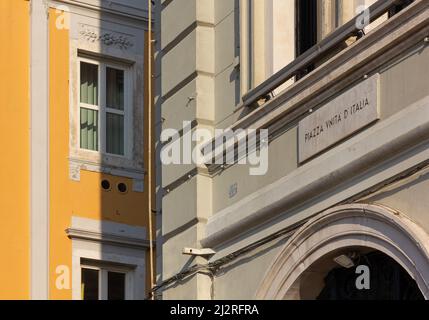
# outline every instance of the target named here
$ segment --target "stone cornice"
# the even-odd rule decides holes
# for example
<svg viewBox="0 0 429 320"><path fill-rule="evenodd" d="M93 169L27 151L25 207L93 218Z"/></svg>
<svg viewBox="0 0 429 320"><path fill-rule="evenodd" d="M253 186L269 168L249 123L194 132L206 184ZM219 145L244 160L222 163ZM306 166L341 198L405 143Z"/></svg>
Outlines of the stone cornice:
<svg viewBox="0 0 429 320"><path fill-rule="evenodd" d="M255 129L269 128L270 139L293 126L312 109L316 108L330 99L343 90L364 79L367 75L375 73L389 62L393 61L399 55L418 43L423 43L424 38L429 36L429 1L417 0L405 10L391 18L359 40L317 68L311 73L286 89L274 98L236 122L231 128L233 130L250 128ZM214 175L224 167L218 164L208 165L209 172Z"/></svg>
<svg viewBox="0 0 429 320"><path fill-rule="evenodd" d="M288 175L250 195L238 202L215 214L207 221L205 238L201 242L204 247L214 248L255 228L261 226L261 222L266 222L285 215L299 207L309 205L307 209L300 209L299 214L290 216L288 224L306 219L315 214L323 201L319 200L318 204L308 205L309 200L321 197L328 192L366 172L396 158L410 150L429 143L429 96L389 118L377 124L312 161L305 164ZM400 174L406 168L416 166L429 159L429 152L426 147L425 151L421 151L407 166L394 167L392 170L384 169L382 174L372 176L370 180L354 184L352 193L347 190L343 192L338 191L324 202L324 208L337 204L371 188L391 177ZM284 228L280 222L275 228Z"/></svg>
<svg viewBox="0 0 429 320"><path fill-rule="evenodd" d="M148 249L150 244L149 240L144 240L136 238L124 236L120 236L106 233L101 233L93 231L86 230L74 228L68 228L65 232L70 239L74 239L90 241L94 241L107 244L129 247L136 248L144 249Z"/></svg>
<svg viewBox="0 0 429 320"><path fill-rule="evenodd" d="M118 9L112 9L102 5L96 5L89 3L85 3L84 1L68 0L46 0L50 2L49 3L62 5L68 5L83 8L115 15L132 19L140 21L148 22L148 13L147 9L143 10L137 10L136 8L118 3L117 5ZM152 23L155 23L155 21L152 17ZM141 11L141 14L135 13Z"/></svg>

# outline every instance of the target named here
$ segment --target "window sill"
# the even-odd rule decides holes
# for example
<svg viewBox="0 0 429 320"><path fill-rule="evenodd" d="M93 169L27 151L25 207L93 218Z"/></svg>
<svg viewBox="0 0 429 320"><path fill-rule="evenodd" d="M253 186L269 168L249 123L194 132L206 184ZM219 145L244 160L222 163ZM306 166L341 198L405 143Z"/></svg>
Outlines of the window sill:
<svg viewBox="0 0 429 320"><path fill-rule="evenodd" d="M133 191L142 192L144 177L146 173L142 165L138 165L135 161L127 158L108 155L102 155L96 152L83 151L79 151L76 153L72 154L69 160L69 178L74 181L80 181L80 174L81 170L107 174L127 178L136 180L133 187Z"/></svg>

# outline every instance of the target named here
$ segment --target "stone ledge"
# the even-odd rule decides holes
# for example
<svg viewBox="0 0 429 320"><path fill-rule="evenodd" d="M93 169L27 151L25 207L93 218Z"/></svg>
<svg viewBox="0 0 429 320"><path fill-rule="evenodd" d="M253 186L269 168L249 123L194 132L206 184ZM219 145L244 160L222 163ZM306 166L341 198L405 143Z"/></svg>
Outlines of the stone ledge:
<svg viewBox="0 0 429 320"><path fill-rule="evenodd" d="M365 131L316 159L304 165L288 175L252 194L209 218L206 228L205 237L201 242L203 246L213 248L245 233L261 224L286 213L301 205L305 204L309 199L313 199L368 170L397 157L411 149L428 142L429 138L429 96ZM341 199L337 199L337 202L347 200L347 196Z"/></svg>
<svg viewBox="0 0 429 320"><path fill-rule="evenodd" d="M72 217L72 226L64 231L70 239L90 241L114 245L136 248L141 248L145 249L149 248L150 242L146 238L146 228L133 226L107 221L96 220L77 217Z"/></svg>

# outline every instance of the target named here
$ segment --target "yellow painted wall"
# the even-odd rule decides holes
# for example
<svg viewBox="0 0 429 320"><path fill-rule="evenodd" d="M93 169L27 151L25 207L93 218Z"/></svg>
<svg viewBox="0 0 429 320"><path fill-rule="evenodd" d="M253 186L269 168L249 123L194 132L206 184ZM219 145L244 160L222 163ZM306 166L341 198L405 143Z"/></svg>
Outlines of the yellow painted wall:
<svg viewBox="0 0 429 320"><path fill-rule="evenodd" d="M0 215L1 219L0 230L0 299L28 299L30 294L29 282L30 284L30 265L29 192L29 168L30 164L29 151L29 121L30 117L29 86L29 2L22 0L0 0L0 38L2 45L0 52L0 95L1 99L0 118L0 143L1 147L0 168Z"/></svg>
<svg viewBox="0 0 429 320"><path fill-rule="evenodd" d="M70 180L68 163L69 151L69 96L70 92L69 85L69 29L58 30L55 23L58 16L55 9L51 9L49 30L50 34L50 299L71 299L71 276L72 242L66 235L65 230L71 226L71 216L106 220L138 226L147 226L147 193L138 193L132 192L132 180L88 171L81 171L81 178L79 182ZM56 271L58 266L67 266L70 271L70 289L57 290L56 282L57 276ZM125 195L121 195L113 187L111 192L106 192L101 189L101 181L106 177L114 187L118 182L126 182L129 192Z"/></svg>

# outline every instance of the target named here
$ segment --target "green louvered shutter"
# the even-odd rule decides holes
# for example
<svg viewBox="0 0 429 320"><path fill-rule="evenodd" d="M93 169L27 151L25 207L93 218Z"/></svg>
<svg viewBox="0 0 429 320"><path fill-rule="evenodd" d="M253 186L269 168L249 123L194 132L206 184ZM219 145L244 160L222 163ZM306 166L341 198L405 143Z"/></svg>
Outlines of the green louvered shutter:
<svg viewBox="0 0 429 320"><path fill-rule="evenodd" d="M98 151L98 142L99 122L98 118L99 114L97 110L81 107L80 110L80 147L83 149ZM97 65L81 62L80 68L81 70L80 74L81 78L80 83L80 102L83 104L98 106L98 92L99 88L98 81L98 67Z"/></svg>
<svg viewBox="0 0 429 320"><path fill-rule="evenodd" d="M98 130L99 132L98 125L98 111L80 107L80 147L83 149L98 151Z"/></svg>

